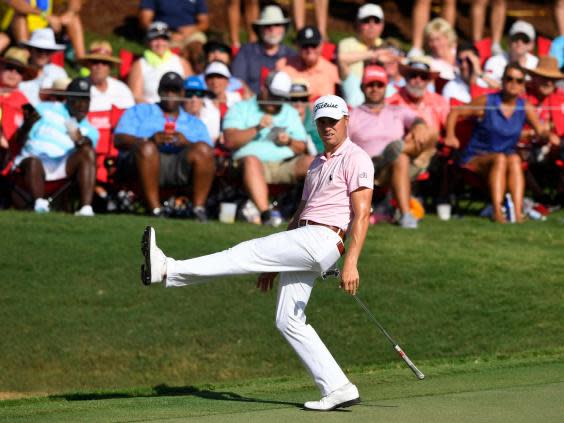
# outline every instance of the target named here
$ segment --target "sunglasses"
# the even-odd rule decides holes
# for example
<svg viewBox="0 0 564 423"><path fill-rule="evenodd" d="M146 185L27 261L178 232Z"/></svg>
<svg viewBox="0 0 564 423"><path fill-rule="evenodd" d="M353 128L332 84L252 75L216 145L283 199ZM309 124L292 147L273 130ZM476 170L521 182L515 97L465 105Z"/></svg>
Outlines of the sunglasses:
<svg viewBox="0 0 564 423"><path fill-rule="evenodd" d="M19 67L13 65L7 64L5 64L3 68L6 71L15 71L21 75L23 75L24 71Z"/></svg>
<svg viewBox="0 0 564 423"><path fill-rule="evenodd" d="M510 38L511 42L515 42L520 41L526 44L530 43L531 41L531 40L527 35L518 33Z"/></svg>
<svg viewBox="0 0 564 423"><path fill-rule="evenodd" d="M374 88L375 87L381 89L387 86L382 82L378 81L374 81L366 84L365 83L365 87L370 87Z"/></svg>
<svg viewBox="0 0 564 423"><path fill-rule="evenodd" d="M424 81L427 81L431 79L429 75L422 73L408 73L406 77L407 80L418 78Z"/></svg>
<svg viewBox="0 0 564 423"><path fill-rule="evenodd" d="M319 44L305 44L300 46L300 48L304 50L311 49L315 49L317 48Z"/></svg>
<svg viewBox="0 0 564 423"><path fill-rule="evenodd" d="M370 24L368 23L380 24L382 21L383 20L377 17L366 17L368 18L361 19L360 22L362 24Z"/></svg>
<svg viewBox="0 0 564 423"><path fill-rule="evenodd" d="M206 95L205 91L191 90L190 91L186 91L185 96L187 98L191 98L194 96L198 97L199 98L204 98Z"/></svg>
<svg viewBox="0 0 564 423"><path fill-rule="evenodd" d="M39 48L37 47L32 47L31 50L34 51L39 54L52 54L55 52L52 50Z"/></svg>
<svg viewBox="0 0 564 423"><path fill-rule="evenodd" d="M525 80L525 78L520 78L509 76L505 76L504 78L504 82L511 83L511 82L515 82L518 84L524 84Z"/></svg>

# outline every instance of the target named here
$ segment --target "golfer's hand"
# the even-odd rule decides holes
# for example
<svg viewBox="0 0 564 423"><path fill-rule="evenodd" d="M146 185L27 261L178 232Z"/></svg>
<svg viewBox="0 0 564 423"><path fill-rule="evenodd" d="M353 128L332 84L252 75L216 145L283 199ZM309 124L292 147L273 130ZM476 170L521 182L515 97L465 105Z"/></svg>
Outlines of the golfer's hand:
<svg viewBox="0 0 564 423"><path fill-rule="evenodd" d="M359 275L358 270L356 266L349 266L345 263L343 270L341 274L341 280L340 287L344 289L348 294L355 295L358 289L359 285Z"/></svg>
<svg viewBox="0 0 564 423"><path fill-rule="evenodd" d="M266 272L260 274L257 280L257 288L259 288L262 292L266 292L272 289L274 280L278 274L279 273L271 272Z"/></svg>

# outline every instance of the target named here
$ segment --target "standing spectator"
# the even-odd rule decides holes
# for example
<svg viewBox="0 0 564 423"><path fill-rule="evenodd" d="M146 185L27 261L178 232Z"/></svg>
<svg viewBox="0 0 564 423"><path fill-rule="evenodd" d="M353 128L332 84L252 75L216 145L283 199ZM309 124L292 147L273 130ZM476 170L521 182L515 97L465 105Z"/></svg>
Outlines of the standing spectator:
<svg viewBox="0 0 564 423"><path fill-rule="evenodd" d="M234 151L233 159L238 161L243 171L243 183L250 197L261 214L261 220L264 225L277 226L282 223L272 215L269 209L268 184L277 183L293 183L304 179L313 157L304 154L307 148L305 131L298 113L293 107L284 102L289 100L292 81L285 72L270 72L258 97L236 103L228 112L223 122L225 146Z"/></svg>
<svg viewBox="0 0 564 423"><path fill-rule="evenodd" d="M192 0L188 1L168 0L141 0L139 8L139 20L141 28L148 32L154 22L163 22L168 25L171 31L171 41L176 44L183 46L195 39L205 40L205 36L204 32L208 30L209 24L208 9L206 0Z"/></svg>
<svg viewBox="0 0 564 423"><path fill-rule="evenodd" d="M154 103L159 102L158 89L158 84L164 74L168 72L174 72L179 74L185 78L192 75L192 69L188 62L184 59L173 53L170 49L170 32L167 24L160 22L154 22L150 26L147 32L146 39L148 47L144 52L142 57L135 62L132 67L128 79L128 85L132 92L137 103L143 102Z"/></svg>
<svg viewBox="0 0 564 423"><path fill-rule="evenodd" d="M432 0L416 0L412 10L412 25L413 29L412 36L412 47L408 54L408 57L417 57L423 55L424 37L424 29L430 19L431 7ZM456 12L456 0L442 0L442 16L453 28L455 24Z"/></svg>
<svg viewBox="0 0 564 423"><path fill-rule="evenodd" d="M29 41L22 42L22 44L28 48L30 52L30 65L36 67L38 71L37 77L32 80L20 83L20 89L26 96L31 104L35 105L40 102L39 93L40 89L51 87L54 81L58 79L68 78L66 71L61 67L50 62L53 54L58 51L64 50L66 46L55 43L55 36L52 28L46 28L37 30L33 32Z"/></svg>
<svg viewBox="0 0 564 423"><path fill-rule="evenodd" d="M406 65L400 63L400 71L406 81L406 85L399 90L400 91L388 99L388 103L392 105L403 105L413 110L435 133L436 139L444 126L449 110L449 106L445 99L441 96L428 90L429 85L438 76L438 72L432 70L430 58L426 57L410 58Z"/></svg>
<svg viewBox="0 0 564 423"><path fill-rule="evenodd" d="M379 47L384 43L380 37L384 29L384 13L381 6L369 3L362 6L358 9L355 25L357 34L353 37L345 38L338 43L338 62L340 74L343 81L343 92L347 103L354 106L362 104L363 100L360 88L361 80L363 73L364 61L377 61L383 53Z"/></svg>
<svg viewBox="0 0 564 423"><path fill-rule="evenodd" d="M490 26L492 42L491 49L492 55L504 54L501 46L501 41L505 25L507 4L507 0L491 0ZM471 9L472 31L472 38L475 43L483 39L486 11L489 0L473 0Z"/></svg>
<svg viewBox="0 0 564 423"><path fill-rule="evenodd" d="M185 112L181 106L184 95L184 80L178 73L166 72L159 81L158 93L162 98L158 104L138 104L126 111L122 116L115 131L115 144L121 154L118 160L118 172L124 175L132 175L137 174L150 214L156 216L162 215L159 193L159 186L174 186L183 187L192 184L193 213L199 221L207 221L205 205L214 178L215 168L210 137L204 124L198 119Z"/></svg>
<svg viewBox="0 0 564 423"><path fill-rule="evenodd" d="M439 77L445 80L454 80L456 71L456 60L457 38L456 32L453 28L445 19L439 18L435 18L426 25L424 30L425 38L425 44L432 58L432 65L433 69L439 71Z"/></svg>
<svg viewBox="0 0 564 423"><path fill-rule="evenodd" d="M461 157L461 164L471 169L487 181L491 197L493 212L493 220L500 223L505 223L506 219L502 209L502 204L506 191L510 192L515 208L515 220L520 223L523 219L522 211L524 190L524 179L521 161L516 149L525 121L529 122L538 136L546 139L550 133L541 125L533 108L521 97L524 92L525 71L518 63L509 63L503 74L501 91L476 98L470 103L470 107L453 109L448 117L445 141L445 145L454 148L460 148L460 143L455 134L456 123L459 117L474 117L478 118L470 140Z"/></svg>
<svg viewBox="0 0 564 423"><path fill-rule="evenodd" d="M243 99L240 93L236 91L229 91L228 86L231 75L228 67L223 62L215 61L207 65L204 73L206 85L214 98L213 102L220 111L222 119L223 118L228 109Z"/></svg>
<svg viewBox="0 0 564 423"><path fill-rule="evenodd" d="M484 79L492 88L498 88L500 85L505 66L510 62L516 62L526 69L535 69L538 63L538 58L531 53L534 49L534 42L536 37L535 28L529 23L518 19L511 27L509 31L509 52L494 56L487 60L484 66L485 75Z"/></svg>
<svg viewBox="0 0 564 423"><path fill-rule="evenodd" d="M227 13L229 32L231 44L234 50L238 50L241 46L239 34L241 27L240 23L241 17L241 0L227 0ZM244 28L247 34L248 41L252 43L257 41L257 37L252 24L259 16L259 0L243 0L244 10Z"/></svg>
<svg viewBox="0 0 564 423"><path fill-rule="evenodd" d="M275 5L269 5L263 9L258 20L253 23L254 27L258 35L259 41L245 44L242 46L234 60L232 67L232 72L234 76L239 78L248 84L251 90L255 93L260 92L261 81L269 71L273 70L278 60L284 57L295 56L295 51L282 43L286 34L289 23L289 19L285 17L281 8Z"/></svg>
<svg viewBox="0 0 564 423"><path fill-rule="evenodd" d="M327 31L329 0L312 0L315 7L315 14L317 27L318 27L323 40L328 40ZM296 30L299 31L306 25L306 4L307 0L293 0L293 4L294 22Z"/></svg>
<svg viewBox="0 0 564 423"><path fill-rule="evenodd" d="M411 186L411 179L418 175L426 169L434 152L436 141L436 134L429 130L424 121L416 115L414 111L404 106L391 106L386 104L385 99L386 88L388 83L386 72L382 67L375 65L370 65L365 67L362 83L362 88L366 100L365 104L352 109L349 120L349 136L351 140L365 150L372 159L374 166L374 175L379 185L391 187L401 213L399 223L402 228L417 228L417 221L410 210Z"/></svg>
<svg viewBox="0 0 564 423"><path fill-rule="evenodd" d="M80 192L80 208L75 214L83 216L93 216L92 203L96 176L95 153L94 149L98 140L98 131L86 119L90 98L90 82L83 78L76 78L68 85L66 103L48 102L38 104L35 111L28 115L18 134L18 140L23 146L21 152L16 158L14 164L20 168L21 174L19 183L23 185L34 201L35 212L49 212L49 200L44 198L45 181L57 180L71 177L77 179Z"/></svg>
<svg viewBox="0 0 564 423"><path fill-rule="evenodd" d="M297 33L296 42L299 47L299 51L298 56L287 58L282 58L277 64L277 69L285 72L293 79L302 79L308 81L311 98L310 101L314 101L321 96L331 94L335 94L337 84L340 83L337 66L322 57L321 52L322 35L316 27L306 26Z"/></svg>
<svg viewBox="0 0 564 423"><path fill-rule="evenodd" d="M442 96L448 101L453 98L462 103L469 103L471 100L471 90L472 86L476 85L482 88L487 88L487 83L481 79L481 75L483 74L480 62L479 54L476 48L468 42L463 42L458 45L457 54L458 71L456 74L455 79L448 82L444 87L442 91Z"/></svg>
<svg viewBox="0 0 564 423"><path fill-rule="evenodd" d="M219 139L221 134L220 129L221 120L220 111L209 97L211 93L206 88L198 77L192 76L186 79L184 84L185 94L184 110L191 115L201 120L207 128L212 144L215 145Z"/></svg>

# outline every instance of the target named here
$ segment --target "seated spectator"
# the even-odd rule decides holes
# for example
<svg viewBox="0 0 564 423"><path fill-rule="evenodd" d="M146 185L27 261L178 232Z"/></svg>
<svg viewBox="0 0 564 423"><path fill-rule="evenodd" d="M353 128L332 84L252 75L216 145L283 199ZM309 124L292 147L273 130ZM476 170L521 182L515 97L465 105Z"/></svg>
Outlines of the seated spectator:
<svg viewBox="0 0 564 423"><path fill-rule="evenodd" d="M155 103L159 101L158 90L158 84L164 74L168 72L174 72L186 78L192 74L192 70L188 62L184 59L173 53L170 49L170 39L171 35L167 25L162 22L154 22L149 27L146 37L148 48L144 51L143 56L134 63L129 74L128 81L128 85L132 92L137 103Z"/></svg>
<svg viewBox="0 0 564 423"><path fill-rule="evenodd" d="M126 111L122 116L115 130L115 146L121 152L118 161L118 172L123 175L136 175L147 204L149 214L156 216L162 215L159 193L159 187L168 186L184 187L192 184L192 194L193 212L198 221L207 221L207 215L205 206L215 173L212 145L208 132L202 121L187 113L181 107L184 95L184 80L178 73L166 72L159 81L158 91L161 101L156 104L138 104Z"/></svg>
<svg viewBox="0 0 564 423"><path fill-rule="evenodd" d="M449 106L445 99L441 96L428 90L429 85L438 76L438 72L432 70L431 61L428 57L424 56L419 58L415 57L409 59L407 64L400 64L400 71L406 81L406 85L400 89L397 93L388 99L388 103L392 105L403 105L413 110L436 134L436 139L444 126L449 110Z"/></svg>
<svg viewBox="0 0 564 423"><path fill-rule="evenodd" d="M431 0L415 0L412 10L412 47L408 54L408 57L418 57L424 55L423 49L424 43L424 33L425 27L429 21L431 13ZM445 19L454 28L457 9L456 8L456 0L442 0L441 17ZM477 1L478 0L474 0L473 3Z"/></svg>
<svg viewBox="0 0 564 423"><path fill-rule="evenodd" d="M258 97L236 103L227 113L223 122L225 146L234 151L233 158L242 169L243 183L250 197L261 214L261 222L266 225L277 226L282 222L274 218L269 209L268 184L291 183L304 179L313 157L305 154L307 148L305 131L298 113L294 108L285 102L289 99L292 81L285 72L270 72Z"/></svg>
<svg viewBox="0 0 564 423"><path fill-rule="evenodd" d="M244 44L239 51L233 62L232 69L232 74L246 83L254 93L259 93L261 84L261 78L264 78L265 74L274 69L278 60L284 57L295 56L295 51L283 44L289 23L289 19L285 17L281 8L276 5L268 5L261 11L260 18L254 22L254 27L259 39L258 42Z"/></svg>
<svg viewBox="0 0 564 423"><path fill-rule="evenodd" d="M558 66L560 69L564 68L564 35L560 35L554 39L551 44L549 53L552 57L556 58L558 62ZM564 0L563 1L564 6Z"/></svg>
<svg viewBox="0 0 564 423"><path fill-rule="evenodd" d="M197 76L191 76L186 79L184 85L186 99L183 106L185 111L191 115L201 120L205 124L213 146L217 143L221 134L221 120L220 111L209 97L211 94Z"/></svg>
<svg viewBox="0 0 564 423"><path fill-rule="evenodd" d="M306 132L307 142L307 153L314 156L324 151L324 146L312 117L311 104L310 102L311 94L309 90L309 83L304 80L298 79L292 81L290 93L290 98L293 106L298 112L304 126Z"/></svg>
<svg viewBox="0 0 564 423"><path fill-rule="evenodd" d="M405 80L399 71L399 63L406 57L405 53L401 48L401 44L396 40L391 38L386 40L382 46L382 52L376 64L378 64L382 66L386 72L388 79L388 86L386 92L386 97L390 97L398 91L401 87L405 86Z"/></svg>
<svg viewBox="0 0 564 423"><path fill-rule="evenodd" d="M325 59L321 54L322 35L316 27L306 26L299 31L296 38L296 43L299 47L299 51L298 55L290 58L281 58L277 64L276 68L285 72L293 79L302 79L308 82L311 96L310 101L314 101L321 96L331 94L335 94L337 85L340 81L337 66Z"/></svg>
<svg viewBox="0 0 564 423"><path fill-rule="evenodd" d="M352 106L357 106L363 103L362 93L360 89L361 81L363 73L364 62L373 62L378 61L383 53L379 47L384 43L380 37L384 29L384 13L382 9L379 5L369 3L362 6L358 9L355 25L356 31L356 36L342 39L338 45L338 62L341 79L343 82L342 87L344 96L348 104Z"/></svg>
<svg viewBox="0 0 564 423"><path fill-rule="evenodd" d="M467 42L463 42L458 45L457 54L458 71L456 74L455 79L448 82L444 87L442 91L442 95L448 103L452 97L462 103L468 103L472 100L471 87L475 85L485 89L489 85L481 78L482 72L478 51L473 45Z"/></svg>
<svg viewBox="0 0 564 423"><path fill-rule="evenodd" d="M509 34L509 52L494 56L487 60L484 66L484 79L490 87L497 88L501 86L501 79L506 65L510 62L516 62L526 69L534 69L538 63L538 58L531 53L534 49L534 44L536 36L534 27L529 23L524 21L518 20L510 27Z"/></svg>
<svg viewBox="0 0 564 423"><path fill-rule="evenodd" d="M206 37L204 33L209 27L208 7L205 0L180 1L170 0L141 0L139 8L139 20L141 28L145 31L148 31L154 22L164 22L171 30L171 41L176 45L183 46L192 41L197 39L205 42Z"/></svg>
<svg viewBox="0 0 564 423"><path fill-rule="evenodd" d="M205 58L205 64L218 61L230 66L231 62L231 50L228 45L220 41L210 40L203 47ZM227 89L229 91L237 91L241 94L243 98L248 98L253 95L253 94L245 82L235 76L231 75ZM205 77L203 72L198 76L205 85Z"/></svg>
<svg viewBox="0 0 564 423"><path fill-rule="evenodd" d="M522 211L524 191L525 186L521 161L516 149L524 125L527 120L537 135L545 140L550 132L543 128L533 108L521 97L524 92L525 70L517 63L510 63L505 69L502 79L502 87L501 91L476 98L470 103L470 107L454 109L449 113L446 130L445 145L454 148L460 148L460 143L455 134L456 123L459 117L469 118L474 116L477 120L470 141L461 154L461 164L475 172L487 181L491 197L493 212L493 220L500 223L505 223L506 219L502 209L502 203L507 189L511 195L515 209L515 220L522 223L523 218Z"/></svg>
<svg viewBox="0 0 564 423"><path fill-rule="evenodd" d="M84 36L82 22L80 16L80 12L82 5L82 0L70 0L66 2L67 6L61 14L53 14L54 0L35 1L31 2L22 0L18 1L11 0L9 3L12 9L7 12L4 19L12 19L11 23L7 23L11 26L12 33L16 43L21 43L28 40L31 32L49 27L58 34L64 30L71 42L74 52L75 58L81 58L84 54Z"/></svg>
<svg viewBox="0 0 564 423"><path fill-rule="evenodd" d="M228 109L233 106L236 102L241 101L242 97L240 93L236 91L229 91L228 88L229 81L231 74L228 67L224 63L217 61L209 63L204 72L206 84L213 97L213 101L216 107L220 110L222 119L223 118Z"/></svg>
<svg viewBox="0 0 564 423"><path fill-rule="evenodd" d="M352 142L356 143L369 154L373 161L375 170L375 177L379 185L390 186L397 201L401 216L399 223L402 228L417 228L417 220L410 211L411 188L411 179L423 172L427 167L435 149L436 140L436 132L429 130L425 122L412 110L402 105L396 106L386 105L385 96L388 81L386 73L382 67L375 65L370 65L365 67L362 83L362 89L366 100L364 104L352 109L349 120L349 136Z"/></svg>
<svg viewBox="0 0 564 423"><path fill-rule="evenodd" d="M68 96L64 102L47 102L38 104L35 110L27 115L17 135L17 142L22 145L20 154L15 158L14 165L20 168L20 182L29 193L34 202L35 212L48 212L50 207L49 202L45 197L45 181L74 178L78 181L81 208L74 214L85 216L93 216L92 201L96 177L95 148L98 138L98 131L86 120L90 99L90 82L83 78L76 78L69 85L67 89Z"/></svg>
<svg viewBox="0 0 564 423"><path fill-rule="evenodd" d="M46 28L37 30L33 32L29 41L22 42L22 44L28 48L30 52L30 65L38 68L38 73L35 79L20 83L20 89L28 99L30 103L34 105L40 102L39 93L40 89L50 87L55 80L69 77L63 67L51 63L52 55L58 51L64 50L66 46L55 43L55 37L52 29Z"/></svg>
<svg viewBox="0 0 564 423"><path fill-rule="evenodd" d="M17 129L21 124L23 117L22 106L28 103L28 101L24 94L17 88L22 81L34 79L37 74L37 70L28 65L29 53L27 50L13 47L7 50L3 57L0 57L0 115L1 119L0 130L0 150L5 150L9 148L9 142Z"/></svg>
<svg viewBox="0 0 564 423"><path fill-rule="evenodd" d="M135 103L132 93L127 85L110 75L113 66L120 63L120 59L113 56L113 52L111 44L106 41L95 41L90 44L89 52L79 61L90 70L91 90L91 94L90 111L109 111L114 107L120 109L126 109L132 107Z"/></svg>
<svg viewBox="0 0 564 423"><path fill-rule="evenodd" d="M439 77L449 81L455 79L456 65L457 36L455 31L452 27L445 19L439 18L435 18L426 25L424 30L426 47L432 59L431 65L433 69L439 72Z"/></svg>

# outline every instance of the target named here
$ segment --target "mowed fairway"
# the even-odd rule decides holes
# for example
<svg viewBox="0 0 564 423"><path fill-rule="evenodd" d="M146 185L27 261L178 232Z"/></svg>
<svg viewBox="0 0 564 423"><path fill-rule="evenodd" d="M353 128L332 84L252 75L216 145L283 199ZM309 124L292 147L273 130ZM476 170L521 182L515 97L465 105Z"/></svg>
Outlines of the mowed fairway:
<svg viewBox="0 0 564 423"><path fill-rule="evenodd" d="M212 252L246 239L267 234L273 231L249 225L198 224L179 220L155 220L132 216L99 216L90 220L59 214L40 216L28 213L0 212L4 241L0 254L1 284L0 400L0 421L19 422L257 421L452 422L561 422L564 410L564 213L556 213L546 222L499 226L474 217L442 222L429 216L417 231L403 231L387 225L371 227L360 268L362 282L360 296L427 377L418 382L355 302L336 288L335 280L318 284L308 307L308 318L361 391L362 404L348 410L322 415L301 410L301 403L319 396L297 359L274 328L275 291L262 296L254 287L254 277L239 277L181 289L145 288L139 284L139 239L145 224L155 224L160 245L173 257L183 258Z"/></svg>

